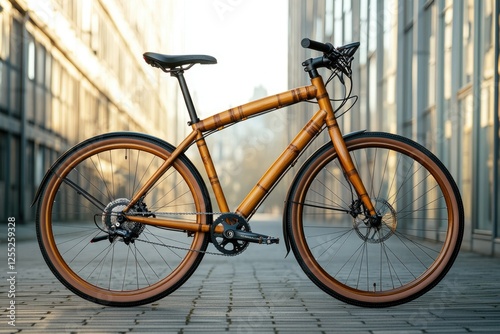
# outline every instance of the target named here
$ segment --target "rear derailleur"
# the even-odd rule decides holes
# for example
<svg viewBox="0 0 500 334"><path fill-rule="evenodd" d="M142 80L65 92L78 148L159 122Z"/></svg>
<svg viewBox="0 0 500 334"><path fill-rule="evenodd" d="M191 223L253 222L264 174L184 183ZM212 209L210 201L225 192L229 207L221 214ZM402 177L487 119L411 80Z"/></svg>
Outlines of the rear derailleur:
<svg viewBox="0 0 500 334"><path fill-rule="evenodd" d="M101 227L98 226L101 231L106 232L106 234L94 237L90 242L93 243L108 239L111 244L116 239L124 242L125 244L134 243L135 239L137 239L143 231L145 227L143 224L129 221L128 222L123 212L123 211L130 202L127 198L119 198L109 203L104 210L101 216ZM141 197L139 202L133 206L129 213L139 215L146 217L155 215L150 213L149 213L146 205ZM95 221L96 225L99 224Z"/></svg>

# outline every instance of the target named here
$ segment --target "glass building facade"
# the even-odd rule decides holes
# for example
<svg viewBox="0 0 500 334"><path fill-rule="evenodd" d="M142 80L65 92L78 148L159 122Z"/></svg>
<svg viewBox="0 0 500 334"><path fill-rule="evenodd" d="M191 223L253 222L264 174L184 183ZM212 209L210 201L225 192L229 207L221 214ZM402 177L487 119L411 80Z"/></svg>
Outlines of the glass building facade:
<svg viewBox="0 0 500 334"><path fill-rule="evenodd" d="M173 10L174 3L157 0L140 0L135 2L116 0L0 0L0 220L5 221L8 216L15 216L18 222L34 221L34 210L30 205L41 179L52 163L68 148L88 137L111 131L139 131L166 138L166 133L175 134L176 128L169 128L166 124L177 124L177 120L167 121L177 116L169 110L176 108L176 86L166 88L167 80L160 80L161 72L148 67L142 60L142 53L146 51L158 51L169 47L168 35L173 29L173 23L165 19Z"/></svg>
<svg viewBox="0 0 500 334"><path fill-rule="evenodd" d="M481 1L467 0L456 1L442 0L397 1L367 0L322 0L306 1L290 0L289 43L290 47L289 60L289 87L308 84L308 78L303 73L300 63L312 55L311 51L300 48L300 38L307 37L321 41L328 41L337 46L356 41L362 42L353 64L354 93L359 95L358 106L342 117L341 122L344 133L362 129L385 131L404 135L424 145L437 155L449 169L460 188L465 208L465 231L463 248L487 254L500 255L499 122L499 21L500 10L498 1L490 0ZM300 122L290 120L289 127L295 133L295 124L302 124L310 115L306 114Z"/></svg>

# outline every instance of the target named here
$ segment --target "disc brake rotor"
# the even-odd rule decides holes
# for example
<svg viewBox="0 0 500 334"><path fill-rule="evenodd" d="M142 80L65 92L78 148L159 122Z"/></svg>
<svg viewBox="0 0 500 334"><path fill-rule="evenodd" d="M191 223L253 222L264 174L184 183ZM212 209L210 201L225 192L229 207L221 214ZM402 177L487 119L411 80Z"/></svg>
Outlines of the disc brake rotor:
<svg viewBox="0 0 500 334"><path fill-rule="evenodd" d="M397 225L397 221L396 212L392 206L385 200L381 199L375 199L375 204L377 211L381 214L382 218L380 226L376 227L370 226L370 224L365 224L365 221L359 218L355 218L354 223L354 228L359 237L363 240L370 243L380 243L385 241L391 237L395 232Z"/></svg>

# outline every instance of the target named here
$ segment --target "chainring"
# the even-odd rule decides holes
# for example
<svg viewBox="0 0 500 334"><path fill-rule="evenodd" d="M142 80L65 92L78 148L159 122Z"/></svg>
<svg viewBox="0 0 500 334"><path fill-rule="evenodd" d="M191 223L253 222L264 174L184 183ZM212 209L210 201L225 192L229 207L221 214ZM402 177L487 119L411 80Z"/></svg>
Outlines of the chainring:
<svg viewBox="0 0 500 334"><path fill-rule="evenodd" d="M234 235L234 231L244 231L251 232L250 226L243 217L233 213L228 213L220 215L211 226L210 234L212 242L216 249L226 255L234 256L239 254L245 250L248 246L249 242L243 240L233 239ZM220 233L215 232L216 227L220 225L224 226L224 231Z"/></svg>

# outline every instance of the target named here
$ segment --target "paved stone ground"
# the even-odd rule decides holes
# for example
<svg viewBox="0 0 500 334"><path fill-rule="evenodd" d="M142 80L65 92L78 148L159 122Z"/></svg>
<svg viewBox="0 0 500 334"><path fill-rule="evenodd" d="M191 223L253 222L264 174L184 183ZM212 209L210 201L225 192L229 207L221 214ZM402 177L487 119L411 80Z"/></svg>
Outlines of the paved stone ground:
<svg viewBox="0 0 500 334"><path fill-rule="evenodd" d="M208 255L190 280L172 295L152 304L138 307L124 308L105 307L88 302L72 294L56 280L42 259L32 231L19 232L16 247L17 262L16 289L16 327L8 326L9 286L7 279L6 245L3 231L0 256L2 275L0 283L0 333L205 333L437 333L500 332L500 260L466 252L462 252L448 276L434 289L415 301L396 307L381 309L366 309L345 304L327 295L306 278L292 255L284 260L285 248L283 244L268 246L252 245L240 256L231 258ZM261 222L252 222L252 230L282 237L281 225L277 220L265 225Z"/></svg>

